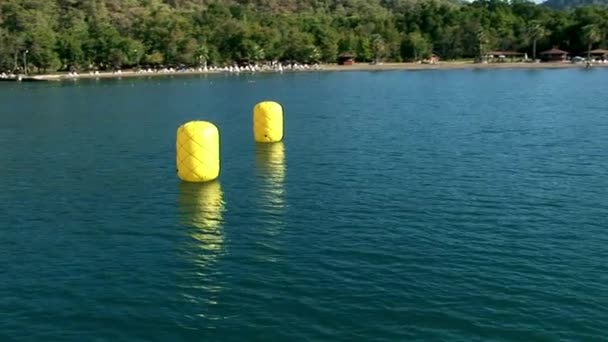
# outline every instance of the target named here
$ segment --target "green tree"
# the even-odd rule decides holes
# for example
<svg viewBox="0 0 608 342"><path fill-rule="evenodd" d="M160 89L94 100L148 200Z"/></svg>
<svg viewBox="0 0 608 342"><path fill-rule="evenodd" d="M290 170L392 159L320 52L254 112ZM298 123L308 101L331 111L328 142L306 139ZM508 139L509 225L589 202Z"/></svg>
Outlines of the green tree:
<svg viewBox="0 0 608 342"><path fill-rule="evenodd" d="M380 35L375 33L372 37L372 47L374 58L374 63L379 63L380 60L384 55L386 51L386 46L384 38Z"/></svg>
<svg viewBox="0 0 608 342"><path fill-rule="evenodd" d="M373 57L373 54L372 43L369 38L365 36L361 36L357 41L357 43L355 53L356 56L359 60L367 62L371 61Z"/></svg>
<svg viewBox="0 0 608 342"><path fill-rule="evenodd" d="M354 53L357 48L357 44L358 40L356 36L352 33L348 33L344 35L343 35L339 41L338 50L339 48L339 53L350 52L350 53Z"/></svg>
<svg viewBox="0 0 608 342"><path fill-rule="evenodd" d="M477 51L478 57L481 61L487 53L489 49L490 36L489 35L487 31L483 29L479 29L476 34L478 50Z"/></svg>
<svg viewBox="0 0 608 342"><path fill-rule="evenodd" d="M86 61L86 57L84 47L85 42L89 39L89 29L84 17L77 12L70 11L67 15L63 29L58 33L56 49L62 64L62 68L72 68L79 69Z"/></svg>
<svg viewBox="0 0 608 342"><path fill-rule="evenodd" d="M587 44L587 52L588 60L592 59L591 58L591 50L593 44L599 42L602 38L603 34L600 28L597 24L587 24L582 29L582 35L584 40Z"/></svg>
<svg viewBox="0 0 608 342"><path fill-rule="evenodd" d="M163 64L165 60L164 56L161 52L157 51L154 51L149 54L147 54L144 58L146 63L157 66L159 66Z"/></svg>
<svg viewBox="0 0 608 342"><path fill-rule="evenodd" d="M203 43L204 44L199 45L198 49L196 51L197 58L198 60L199 66L207 66L207 64L210 58L210 53L208 45Z"/></svg>
<svg viewBox="0 0 608 342"><path fill-rule="evenodd" d="M585 5L565 10L552 8L525 0L479 0L471 1L449 0L234 0L227 1L206 0L0 0L0 69L23 69L26 59L30 70L51 71L61 68L80 68L85 65L95 65L102 68L135 66L141 63L203 65L207 63L232 63L242 58L258 61L267 60L286 60L334 62L338 54L345 52L354 53L360 61L405 60L424 58L435 50L444 58L479 58L490 48L517 50L532 49L532 56L536 58L537 45L560 45L577 54L592 46L605 47L608 33L608 7L586 5L590 3L604 0L554 0ZM594 30L581 28L596 26Z"/></svg>
<svg viewBox="0 0 608 342"><path fill-rule="evenodd" d="M414 60L414 61L429 57L431 53L431 46L428 40L419 32L413 32L404 37L401 46L401 51L402 57L406 60Z"/></svg>
<svg viewBox="0 0 608 342"><path fill-rule="evenodd" d="M306 62L310 60L312 52L315 48L314 43L314 38L311 34L295 29L291 29L283 36L285 49L283 56L286 60L295 61Z"/></svg>
<svg viewBox="0 0 608 342"><path fill-rule="evenodd" d="M146 50L144 45L142 42L132 38L126 38L121 41L119 45L119 49L123 52L125 57L124 62L130 66L135 66L139 67L141 61L145 54Z"/></svg>
<svg viewBox="0 0 608 342"><path fill-rule="evenodd" d="M527 31L526 31L528 39L532 41L533 47L533 60L536 60L537 50L537 42L542 39L546 37L549 33L542 23L536 20L529 22L527 27Z"/></svg>
<svg viewBox="0 0 608 342"><path fill-rule="evenodd" d="M57 53L55 52L56 40L55 32L48 27L47 23L39 22L26 31L25 40L25 46L28 61L39 69L44 72L57 69L60 65L60 62Z"/></svg>
<svg viewBox="0 0 608 342"><path fill-rule="evenodd" d="M19 62L20 56L25 50L25 39L22 35L15 33L10 33L6 30L0 27L0 67L4 70L10 70L14 71L18 70L20 66Z"/></svg>

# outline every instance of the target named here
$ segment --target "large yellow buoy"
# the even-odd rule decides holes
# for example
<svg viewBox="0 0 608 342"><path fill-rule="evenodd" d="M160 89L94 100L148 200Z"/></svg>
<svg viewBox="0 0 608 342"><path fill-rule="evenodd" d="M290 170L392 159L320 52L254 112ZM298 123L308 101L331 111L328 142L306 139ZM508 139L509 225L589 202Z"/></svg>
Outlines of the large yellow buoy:
<svg viewBox="0 0 608 342"><path fill-rule="evenodd" d="M263 143L278 142L283 139L283 108L279 103L271 101L259 102L254 108L253 113L253 128L255 141Z"/></svg>
<svg viewBox="0 0 608 342"><path fill-rule="evenodd" d="M190 121L179 127L177 131L176 148L176 152L177 174L180 179L187 182L205 182L214 180L218 178L220 171L220 146L219 131L215 125L209 122L203 121Z"/></svg>

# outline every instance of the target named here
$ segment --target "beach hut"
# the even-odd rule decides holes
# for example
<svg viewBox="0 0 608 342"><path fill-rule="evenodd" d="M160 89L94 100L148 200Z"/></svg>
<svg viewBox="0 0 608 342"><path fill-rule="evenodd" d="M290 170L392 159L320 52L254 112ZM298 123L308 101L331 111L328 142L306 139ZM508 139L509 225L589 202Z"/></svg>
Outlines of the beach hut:
<svg viewBox="0 0 608 342"><path fill-rule="evenodd" d="M353 65L355 62L355 58L353 54L345 52L346 53L343 53L338 56L338 64L341 65Z"/></svg>
<svg viewBox="0 0 608 342"><path fill-rule="evenodd" d="M590 50L585 53L593 59L597 59L604 60L608 59L608 50L602 49L597 49L593 50Z"/></svg>
<svg viewBox="0 0 608 342"><path fill-rule="evenodd" d="M544 61L551 62L561 62L566 61L568 53L568 52L554 47L554 48L551 49L540 53L541 57Z"/></svg>

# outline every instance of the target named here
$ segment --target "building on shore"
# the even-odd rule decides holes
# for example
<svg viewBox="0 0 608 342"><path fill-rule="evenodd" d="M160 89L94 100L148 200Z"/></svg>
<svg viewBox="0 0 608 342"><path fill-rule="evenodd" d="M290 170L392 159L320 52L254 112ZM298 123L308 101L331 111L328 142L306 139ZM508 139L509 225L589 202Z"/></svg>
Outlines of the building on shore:
<svg viewBox="0 0 608 342"><path fill-rule="evenodd" d="M586 52L585 54L591 57L591 59L598 60L608 60L608 50L602 49L594 49L596 50L591 50Z"/></svg>
<svg viewBox="0 0 608 342"><path fill-rule="evenodd" d="M544 61L549 62L564 62L567 60L568 52L554 47L554 48L551 49L546 51L540 52L541 59Z"/></svg>
<svg viewBox="0 0 608 342"><path fill-rule="evenodd" d="M351 53L346 52L339 55L337 60L339 65L354 65L355 63L355 56Z"/></svg>

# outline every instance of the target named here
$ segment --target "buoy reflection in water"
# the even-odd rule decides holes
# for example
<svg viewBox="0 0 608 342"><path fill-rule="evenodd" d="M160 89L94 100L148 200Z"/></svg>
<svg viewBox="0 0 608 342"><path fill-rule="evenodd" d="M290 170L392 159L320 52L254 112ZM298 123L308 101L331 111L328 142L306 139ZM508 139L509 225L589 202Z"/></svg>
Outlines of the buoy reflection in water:
<svg viewBox="0 0 608 342"><path fill-rule="evenodd" d="M180 296L182 303L184 315L178 319L177 324L187 329L199 330L203 324L204 329L212 330L216 328L216 323L222 319L218 306L221 302L220 295L224 286L220 280L219 264L218 260L225 251L224 243L223 218L225 207L222 188L218 180L205 183L199 183L179 182L179 214L181 226L187 230L186 234L192 238L191 243L187 243L184 247L184 257L190 265L186 267L179 277Z"/></svg>
<svg viewBox="0 0 608 342"><path fill-rule="evenodd" d="M197 247L201 249L197 254L196 258L200 263L208 264L214 261L222 252L224 248L223 244L224 240L223 233L223 215L225 208L225 204L223 198L223 193L219 181L213 181L208 183L194 183L180 182L180 189L179 203L180 211L180 218L182 225L191 228L189 234L195 241Z"/></svg>
<svg viewBox="0 0 608 342"><path fill-rule="evenodd" d="M268 144L256 144L256 162L258 181L260 192L260 206L263 212L268 215L270 220L277 229L280 225L285 207L285 191L284 184L286 175L285 156L285 147L283 142L279 142Z"/></svg>

